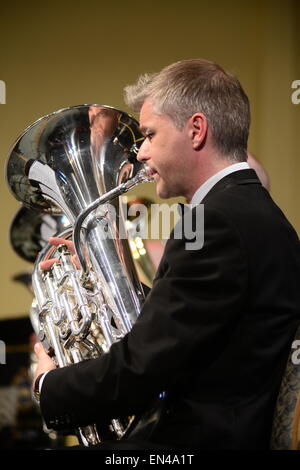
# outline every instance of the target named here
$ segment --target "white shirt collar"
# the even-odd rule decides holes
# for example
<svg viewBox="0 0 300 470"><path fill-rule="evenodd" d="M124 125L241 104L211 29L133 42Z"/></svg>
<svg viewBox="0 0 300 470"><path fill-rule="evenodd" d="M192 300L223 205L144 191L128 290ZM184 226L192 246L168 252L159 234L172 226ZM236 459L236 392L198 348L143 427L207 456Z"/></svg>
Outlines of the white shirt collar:
<svg viewBox="0 0 300 470"><path fill-rule="evenodd" d="M234 172L245 169L249 169L250 167L247 162L239 162L241 163L232 164L220 171L215 174L203 183L194 194L191 201L191 204L194 205L200 204L204 198L214 185L224 177Z"/></svg>

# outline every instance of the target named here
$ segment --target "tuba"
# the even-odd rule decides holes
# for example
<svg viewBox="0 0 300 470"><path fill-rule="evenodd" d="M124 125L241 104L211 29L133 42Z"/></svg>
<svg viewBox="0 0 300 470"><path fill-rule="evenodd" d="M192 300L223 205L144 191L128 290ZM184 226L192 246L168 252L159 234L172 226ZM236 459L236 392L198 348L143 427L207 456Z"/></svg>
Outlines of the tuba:
<svg viewBox="0 0 300 470"><path fill-rule="evenodd" d="M72 240L81 268L75 269L69 251L65 244L55 248L47 243L41 250L36 258L32 279L32 284L35 296L30 314L34 328L45 348L54 359L58 366L62 367L98 356L109 350L111 344L129 332L139 314L144 298L143 288L138 278L130 251L119 201L120 196L138 184L150 181L147 171L136 159L139 146L143 139L136 120L124 112L109 106L93 105L83 105L63 109L43 117L27 128L16 141L8 157L6 171L7 182L14 196L28 208L55 216L65 216L72 225L58 235L63 238ZM96 424L78 428L76 432L80 442L87 446L101 442L103 436L113 435L120 440L128 431L132 418L126 420L112 420L108 429L100 430ZM48 272L42 272L39 267L40 262L54 257L59 259Z"/></svg>

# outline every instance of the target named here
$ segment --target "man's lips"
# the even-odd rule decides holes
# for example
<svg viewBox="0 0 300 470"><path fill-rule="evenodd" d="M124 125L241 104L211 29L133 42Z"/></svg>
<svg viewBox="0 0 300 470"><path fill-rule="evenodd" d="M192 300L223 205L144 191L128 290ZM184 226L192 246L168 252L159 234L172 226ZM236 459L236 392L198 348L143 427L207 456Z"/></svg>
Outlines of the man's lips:
<svg viewBox="0 0 300 470"><path fill-rule="evenodd" d="M155 178L153 177L159 173L154 169L148 166L147 165L146 171L148 176L152 178Z"/></svg>

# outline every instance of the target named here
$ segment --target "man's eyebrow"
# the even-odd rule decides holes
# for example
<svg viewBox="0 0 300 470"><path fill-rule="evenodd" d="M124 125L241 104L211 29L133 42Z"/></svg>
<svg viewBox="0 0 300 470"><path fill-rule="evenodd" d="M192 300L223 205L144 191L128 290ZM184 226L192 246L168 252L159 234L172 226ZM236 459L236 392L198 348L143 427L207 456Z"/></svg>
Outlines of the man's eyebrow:
<svg viewBox="0 0 300 470"><path fill-rule="evenodd" d="M153 127L149 126L140 126L139 129L144 136L145 136L151 133L152 135L153 131Z"/></svg>
<svg viewBox="0 0 300 470"><path fill-rule="evenodd" d="M139 126L139 128L140 132L144 135L147 133L148 127L144 126Z"/></svg>

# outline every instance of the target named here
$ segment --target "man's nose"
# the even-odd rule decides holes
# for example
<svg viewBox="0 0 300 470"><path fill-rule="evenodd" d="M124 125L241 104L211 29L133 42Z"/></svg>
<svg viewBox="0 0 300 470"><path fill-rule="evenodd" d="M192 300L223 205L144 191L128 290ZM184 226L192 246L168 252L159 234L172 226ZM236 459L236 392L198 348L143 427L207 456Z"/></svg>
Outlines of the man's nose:
<svg viewBox="0 0 300 470"><path fill-rule="evenodd" d="M144 162L148 160L149 158L147 148L147 142L148 141L144 140L139 149L137 156L137 160L141 162Z"/></svg>

